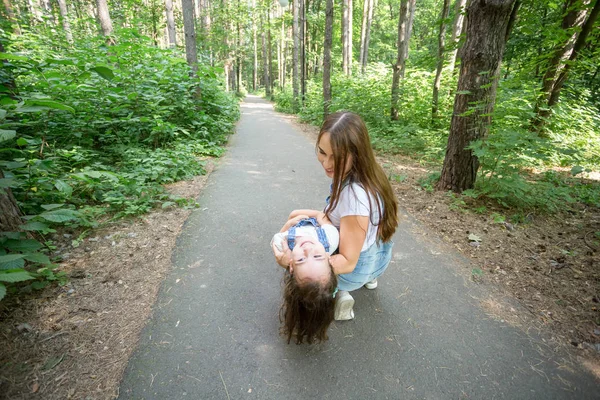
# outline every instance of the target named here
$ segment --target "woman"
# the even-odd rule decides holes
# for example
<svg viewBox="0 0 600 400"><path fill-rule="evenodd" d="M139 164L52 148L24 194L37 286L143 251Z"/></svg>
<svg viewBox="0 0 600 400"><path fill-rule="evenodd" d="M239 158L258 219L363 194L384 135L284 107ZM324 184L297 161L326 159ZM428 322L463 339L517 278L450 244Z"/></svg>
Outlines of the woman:
<svg viewBox="0 0 600 400"><path fill-rule="evenodd" d="M366 127L359 115L349 112L339 112L330 115L325 119L318 136L316 149L318 159L328 177L332 178L331 192L323 212L315 210L295 210L290 214L289 220L301 215L316 218L324 214L340 232L339 253L330 257L330 263L338 279L338 292L335 304L335 320L348 320L354 318L354 300L349 292L364 286L370 289L376 288L378 278L388 266L392 256L392 237L398 224L397 209L397 201L390 184L383 170L375 159ZM289 265L289 253L274 251L279 263Z"/></svg>

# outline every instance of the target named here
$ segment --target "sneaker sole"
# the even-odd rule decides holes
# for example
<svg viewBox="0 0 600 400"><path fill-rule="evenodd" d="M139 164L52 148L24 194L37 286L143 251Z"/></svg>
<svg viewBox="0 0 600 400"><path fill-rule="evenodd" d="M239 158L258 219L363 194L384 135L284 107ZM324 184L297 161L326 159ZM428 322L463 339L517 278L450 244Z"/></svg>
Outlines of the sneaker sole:
<svg viewBox="0 0 600 400"><path fill-rule="evenodd" d="M364 285L365 288L372 290L377 288L378 284L377 282L373 283L371 283L369 282Z"/></svg>
<svg viewBox="0 0 600 400"><path fill-rule="evenodd" d="M353 298L340 304L339 307L336 307L334 319L338 321L350 320L354 318L353 306L355 302Z"/></svg>

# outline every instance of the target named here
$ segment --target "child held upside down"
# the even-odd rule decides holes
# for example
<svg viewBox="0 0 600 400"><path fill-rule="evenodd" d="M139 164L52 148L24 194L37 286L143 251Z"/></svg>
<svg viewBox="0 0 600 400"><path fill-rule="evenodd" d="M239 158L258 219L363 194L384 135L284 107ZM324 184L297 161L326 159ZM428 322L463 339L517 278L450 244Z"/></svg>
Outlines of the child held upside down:
<svg viewBox="0 0 600 400"><path fill-rule="evenodd" d="M283 304L280 310L280 319L282 323L282 334L287 337L289 343L294 336L297 345L306 340L309 344L315 341L322 341L327 339L327 329L334 319L335 305L335 298L337 291L337 279L329 262L330 255L337 249L339 242L339 232L323 214L311 219L304 215L300 215L287 221L279 233L274 235L271 244L279 264L286 269L284 279Z"/></svg>

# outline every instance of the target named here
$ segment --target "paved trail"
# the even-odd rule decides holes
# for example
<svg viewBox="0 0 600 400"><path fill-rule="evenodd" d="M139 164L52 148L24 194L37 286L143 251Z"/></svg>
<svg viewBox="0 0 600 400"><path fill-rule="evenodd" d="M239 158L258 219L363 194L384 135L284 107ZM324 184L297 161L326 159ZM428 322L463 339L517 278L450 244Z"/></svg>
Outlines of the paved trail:
<svg viewBox="0 0 600 400"><path fill-rule="evenodd" d="M330 186L314 154L314 145L271 109L271 105L256 97L248 97L242 107L242 118L227 153L198 200L202 207L187 220L172 259L176 267L164 282L155 311L128 366L120 391L122 399L484 399L600 399L597 380L582 370L561 369L562 359L537 337L490 318L478 306L483 290L457 273L460 257L439 254L436 245L419 239L411 222L404 222L395 236L394 260L375 291L356 291L355 321L332 324L329 341L321 345L288 345L278 336L281 271L272 258L268 242L293 208L322 208Z"/></svg>

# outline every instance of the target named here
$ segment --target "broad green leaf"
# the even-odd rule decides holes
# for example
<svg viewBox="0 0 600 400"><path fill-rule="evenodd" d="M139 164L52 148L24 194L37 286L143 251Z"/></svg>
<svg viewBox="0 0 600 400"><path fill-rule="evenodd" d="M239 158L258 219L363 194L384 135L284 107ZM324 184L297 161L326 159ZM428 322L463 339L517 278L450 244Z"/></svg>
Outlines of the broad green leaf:
<svg viewBox="0 0 600 400"><path fill-rule="evenodd" d="M112 70L110 68L103 66L97 66L90 69L91 70L95 72L100 76L105 79L110 81L114 78L114 74Z"/></svg>
<svg viewBox="0 0 600 400"><path fill-rule="evenodd" d="M4 243L4 247L5 247L12 251L28 252L35 251L43 247L41 243L36 240L30 239L24 239L20 240L9 240Z"/></svg>
<svg viewBox="0 0 600 400"><path fill-rule="evenodd" d="M14 179L10 178L4 178L0 179L0 188L4 189L5 188L14 187Z"/></svg>
<svg viewBox="0 0 600 400"><path fill-rule="evenodd" d="M4 284L0 283L0 300L1 300L5 297L6 293L6 288Z"/></svg>
<svg viewBox="0 0 600 400"><path fill-rule="evenodd" d="M25 57L26 56L21 56L13 54L4 53L0 53L0 61L1 59L5 60L24 61L29 61L29 58Z"/></svg>
<svg viewBox="0 0 600 400"><path fill-rule="evenodd" d="M73 113L76 111L72 107L50 99L30 99L26 101L27 105L47 107L49 109L54 109L68 111Z"/></svg>
<svg viewBox="0 0 600 400"><path fill-rule="evenodd" d="M6 130L0 129L0 142L6 141L12 139L16 136L16 131L14 130Z"/></svg>
<svg viewBox="0 0 600 400"><path fill-rule="evenodd" d="M70 197L73 191L72 187L68 184L65 182L61 180L57 180L55 184L55 187L62 193Z"/></svg>
<svg viewBox="0 0 600 400"><path fill-rule="evenodd" d="M50 264L51 262L48 256L44 254L35 252L37 253L35 253L25 254L24 258L28 261L29 261L42 264Z"/></svg>
<svg viewBox="0 0 600 400"><path fill-rule="evenodd" d="M16 143L17 143L18 146L25 146L29 143L28 142L27 140L23 138L19 138Z"/></svg>
<svg viewBox="0 0 600 400"><path fill-rule="evenodd" d="M578 166L573 166L571 170L571 174L574 176L575 176L585 171L585 170L582 166L576 165Z"/></svg>
<svg viewBox="0 0 600 400"><path fill-rule="evenodd" d="M45 231L49 229L49 226L41 222L35 221L30 221L25 224L20 226L21 229L27 231Z"/></svg>
<svg viewBox="0 0 600 400"><path fill-rule="evenodd" d="M23 254L9 254L7 255L0 256L0 266L0 270L7 270L19 268L23 267L25 263ZM7 261L1 261L3 258ZM13 257L18 255L18 258Z"/></svg>
<svg viewBox="0 0 600 400"><path fill-rule="evenodd" d="M7 112L6 110L2 109L0 109L0 119L5 119Z"/></svg>
<svg viewBox="0 0 600 400"><path fill-rule="evenodd" d="M46 220L53 222L60 223L72 220L79 219L75 211L63 209L48 211L40 214L39 216Z"/></svg>
<svg viewBox="0 0 600 400"><path fill-rule="evenodd" d="M34 277L28 272L24 270L20 269L15 269L17 270L0 271L0 282L19 282L34 279Z"/></svg>

